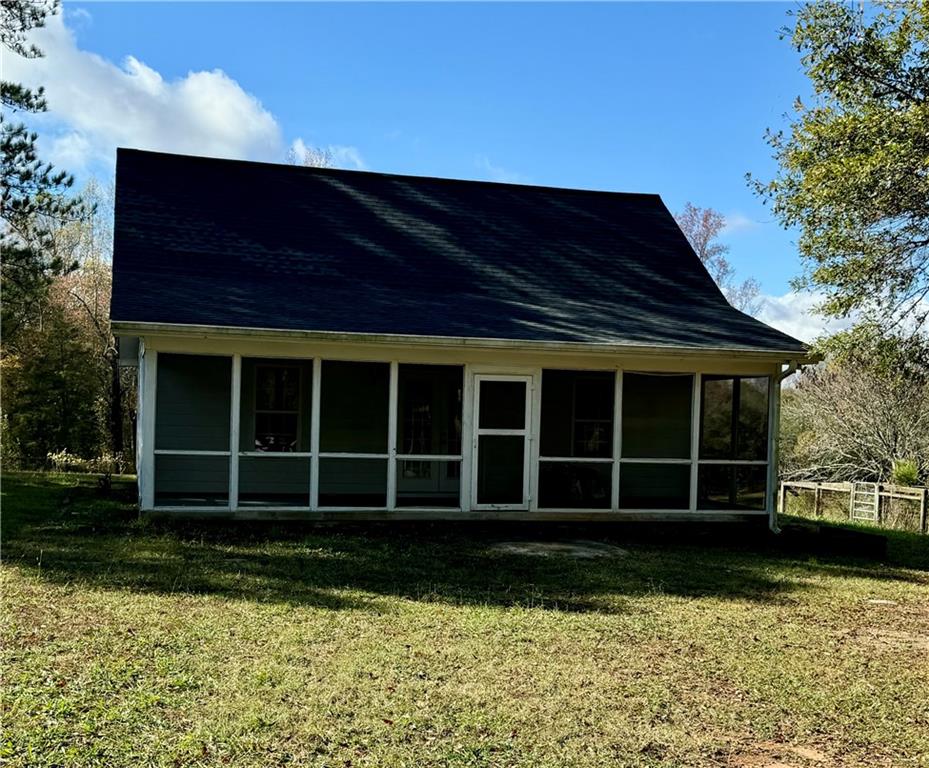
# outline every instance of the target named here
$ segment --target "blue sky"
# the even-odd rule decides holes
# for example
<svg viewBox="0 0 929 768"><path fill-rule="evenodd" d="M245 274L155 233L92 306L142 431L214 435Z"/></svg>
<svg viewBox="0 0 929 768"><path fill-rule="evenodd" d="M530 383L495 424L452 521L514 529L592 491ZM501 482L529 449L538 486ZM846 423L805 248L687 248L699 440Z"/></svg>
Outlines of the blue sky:
<svg viewBox="0 0 929 768"><path fill-rule="evenodd" d="M784 297L800 267L791 233L782 231L745 183L746 171L768 178L775 169L763 137L766 127L781 128L796 97L809 94L796 51L778 37L792 3L437 4L65 3L64 27L57 21L39 40L48 55L43 63L18 63L12 74L47 84L51 111L39 124L47 154L82 176L110 176L115 144L272 160L281 159L293 141L332 148L341 165L380 171L659 193L674 212L687 201L721 210L731 221L726 237L739 276L755 276L770 297ZM791 311L811 303L790 294Z"/></svg>

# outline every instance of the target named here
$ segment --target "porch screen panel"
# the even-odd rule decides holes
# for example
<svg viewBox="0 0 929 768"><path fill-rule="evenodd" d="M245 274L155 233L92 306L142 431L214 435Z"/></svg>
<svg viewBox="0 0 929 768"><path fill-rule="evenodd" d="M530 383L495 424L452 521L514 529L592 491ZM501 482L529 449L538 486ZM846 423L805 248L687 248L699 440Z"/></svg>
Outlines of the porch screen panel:
<svg viewBox="0 0 929 768"><path fill-rule="evenodd" d="M692 393L693 381L692 375L672 375L625 373L623 380L623 393L622 449L624 458L646 458L689 459L691 450Z"/></svg>
<svg viewBox="0 0 929 768"><path fill-rule="evenodd" d="M462 434L463 369L458 366L400 364L398 368L398 394L397 453L409 455L460 455Z"/></svg>
<svg viewBox="0 0 929 768"><path fill-rule="evenodd" d="M678 511L690 509L692 464L693 394L694 374L624 373L622 395L622 424L619 484L619 507L625 509L660 510Z"/></svg>
<svg viewBox="0 0 929 768"><path fill-rule="evenodd" d="M238 459L238 507L309 507L310 503L312 361L295 359L243 358L241 362L241 384Z"/></svg>
<svg viewBox="0 0 929 768"><path fill-rule="evenodd" d="M611 372L543 370L542 378L540 453L546 457L612 458L613 414L615 374Z"/></svg>
<svg viewBox="0 0 929 768"><path fill-rule="evenodd" d="M239 483L238 502L240 507L260 506L309 507L310 471L310 457L296 457L285 454L257 455L239 456Z"/></svg>
<svg viewBox="0 0 929 768"><path fill-rule="evenodd" d="M390 366L385 363L327 361L322 361L322 375L320 399L320 451L336 453L379 453L386 454L388 441L389 392Z"/></svg>
<svg viewBox="0 0 929 768"><path fill-rule="evenodd" d="M539 507L548 508L609 509L611 501L612 475L612 462L591 463L581 462L561 462L549 460L541 460L539 466Z"/></svg>
<svg viewBox="0 0 929 768"><path fill-rule="evenodd" d="M521 436L481 435L478 439L478 463L477 504L519 504L523 498L523 471L525 455L525 438Z"/></svg>
<svg viewBox="0 0 929 768"><path fill-rule="evenodd" d="M425 507L458 508L460 503L460 461L440 461L399 459L397 473L397 498L396 502L398 507Z"/></svg>
<svg viewBox="0 0 929 768"><path fill-rule="evenodd" d="M718 509L741 510L764 510L766 502L767 476L767 465L702 464L699 469L698 491L700 508L708 510Z"/></svg>
<svg viewBox="0 0 929 768"><path fill-rule="evenodd" d="M227 506L229 499L229 481L232 357L159 353L157 359L154 453L154 506Z"/></svg>
<svg viewBox="0 0 929 768"><path fill-rule="evenodd" d="M398 368L397 399L396 486L396 507L423 507L456 508L460 506L460 490L462 436L463 366L400 364Z"/></svg>
<svg viewBox="0 0 929 768"><path fill-rule="evenodd" d="M323 360L321 364L320 402L318 503L320 507L387 507L387 499L390 381L390 364Z"/></svg>
<svg viewBox="0 0 929 768"><path fill-rule="evenodd" d="M545 370L542 374L538 503L541 508L594 509L609 509L611 500L614 416L615 371Z"/></svg>
<svg viewBox="0 0 929 768"><path fill-rule="evenodd" d="M176 450L229 451L232 357L173 354L160 353L158 357L155 420L155 450Z"/></svg>
<svg viewBox="0 0 929 768"><path fill-rule="evenodd" d="M224 506L228 505L229 483L229 457L222 455L188 455L156 454L154 458L154 502L156 506L171 506L194 507Z"/></svg>
<svg viewBox="0 0 929 768"><path fill-rule="evenodd" d="M700 460L698 470L698 508L710 510L748 510L763 511L767 505L768 421L770 390L770 377L718 376L705 376L702 383L700 433Z"/></svg>
<svg viewBox="0 0 929 768"><path fill-rule="evenodd" d="M324 507L385 507L387 500L387 459L336 458L322 457L319 464L319 506Z"/></svg>
<svg viewBox="0 0 929 768"><path fill-rule="evenodd" d="M525 425L525 412L527 389L523 382L511 381L498 381L488 380L481 383L479 407L479 427L483 429L522 429Z"/></svg>
<svg viewBox="0 0 929 768"><path fill-rule="evenodd" d="M657 510L687 510L689 505L691 467L689 462L669 464L629 463L622 464L620 470L620 507L630 509Z"/></svg>

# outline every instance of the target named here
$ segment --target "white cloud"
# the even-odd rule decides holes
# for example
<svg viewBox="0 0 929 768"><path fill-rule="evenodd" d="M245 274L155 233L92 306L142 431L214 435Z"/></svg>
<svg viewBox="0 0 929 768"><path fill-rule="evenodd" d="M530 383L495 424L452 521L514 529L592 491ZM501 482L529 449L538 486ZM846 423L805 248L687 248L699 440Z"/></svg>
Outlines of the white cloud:
<svg viewBox="0 0 929 768"><path fill-rule="evenodd" d="M353 168L359 170L363 170L367 167L358 149L354 146L338 145L331 144L326 147L333 154L333 159L337 167L344 168Z"/></svg>
<svg viewBox="0 0 929 768"><path fill-rule="evenodd" d="M475 159L476 166L484 173L488 180L498 182L520 184L530 184L529 178L523 174L506 169L491 162L487 156L483 155L478 155Z"/></svg>
<svg viewBox="0 0 929 768"><path fill-rule="evenodd" d="M739 212L735 212L724 216L724 225L721 231L721 235L729 235L747 231L753 230L761 226L761 223Z"/></svg>
<svg viewBox="0 0 929 768"><path fill-rule="evenodd" d="M820 294L808 292L796 292L792 291L780 296L763 295L760 299L761 306L756 316L760 320L804 342L811 342L821 335L832 333L849 328L855 322L853 318L838 319L832 318L825 318L815 313L815 307L822 302L824 297Z"/></svg>
<svg viewBox="0 0 929 768"><path fill-rule="evenodd" d="M74 172L112 167L117 146L222 157L281 162L285 148L279 123L261 102L220 69L188 72L185 76L171 80L131 55L118 65L92 52L80 50L72 30L60 14L49 19L45 28L34 32L34 42L45 52L44 58L29 60L13 55L4 56L4 78L34 86L45 85L50 111L35 118L45 156L55 164ZM364 167L356 148L333 145L331 149L337 164L355 167ZM90 22L85 10L84 14L67 13L67 21L72 25Z"/></svg>

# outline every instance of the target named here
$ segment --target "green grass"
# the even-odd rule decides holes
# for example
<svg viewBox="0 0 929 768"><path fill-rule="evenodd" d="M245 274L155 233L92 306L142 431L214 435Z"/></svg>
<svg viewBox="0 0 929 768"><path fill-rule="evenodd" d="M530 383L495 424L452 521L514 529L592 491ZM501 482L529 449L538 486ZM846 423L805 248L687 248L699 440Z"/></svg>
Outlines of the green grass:
<svg viewBox="0 0 929 768"><path fill-rule="evenodd" d="M610 539L628 551L625 557L594 560L500 554L491 547L495 540L564 532L565 528L380 525L366 528L156 522L136 518L130 487L117 485L114 498L100 498L91 478L8 473L3 482L2 764L18 766L670 766L929 766L929 539L898 539L885 563L785 549L760 536L742 546L722 529L649 531L612 527L582 534Z"/></svg>

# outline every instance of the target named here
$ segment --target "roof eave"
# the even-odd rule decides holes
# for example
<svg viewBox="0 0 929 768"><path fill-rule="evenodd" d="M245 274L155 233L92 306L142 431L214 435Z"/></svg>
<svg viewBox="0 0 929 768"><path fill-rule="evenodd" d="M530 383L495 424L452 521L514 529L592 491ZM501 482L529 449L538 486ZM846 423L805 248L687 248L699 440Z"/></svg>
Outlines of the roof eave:
<svg viewBox="0 0 929 768"><path fill-rule="evenodd" d="M771 350L752 348L718 347L693 347L681 345L648 345L599 342L577 342L505 339L501 338L463 337L363 333L226 326L199 325L119 320L113 320L110 325L115 335L162 335L208 337L229 337L338 342L395 345L401 344L430 347L458 348L507 349L515 348L554 352L567 352L612 355L629 354L652 356L672 355L699 358L726 356L741 359L751 359L771 362L792 360L802 365L817 362L819 358L807 350L799 351L795 349Z"/></svg>

